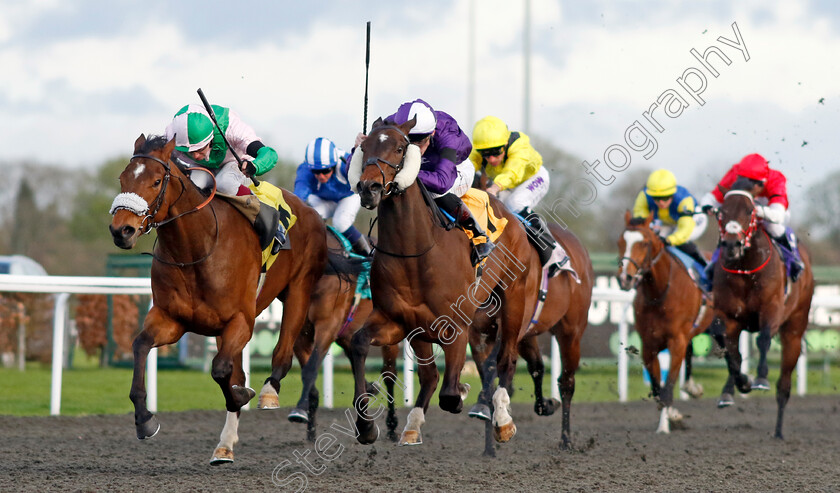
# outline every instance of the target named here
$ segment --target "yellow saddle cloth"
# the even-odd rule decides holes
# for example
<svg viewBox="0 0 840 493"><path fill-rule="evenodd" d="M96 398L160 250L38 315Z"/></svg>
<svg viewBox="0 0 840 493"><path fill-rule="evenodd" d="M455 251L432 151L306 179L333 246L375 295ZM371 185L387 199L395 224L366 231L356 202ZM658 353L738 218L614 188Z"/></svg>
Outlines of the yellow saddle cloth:
<svg viewBox="0 0 840 493"><path fill-rule="evenodd" d="M249 187L259 200L264 203L279 210L281 214L280 220L285 228L287 235L287 241L286 245L288 245L288 234L297 219L283 197L283 190L276 186L262 179L258 187L252 183ZM262 251L262 263L266 272L276 260L278 254L271 255L272 244Z"/></svg>
<svg viewBox="0 0 840 493"><path fill-rule="evenodd" d="M497 218L492 208L489 203L489 195L484 191L473 188L470 188L465 195L461 197L462 200L472 213L477 222L486 232L487 236L491 241L495 242L502 233L508 222L506 218ZM472 232L465 230L466 235L476 244L484 243L486 240L485 236L474 238Z"/></svg>

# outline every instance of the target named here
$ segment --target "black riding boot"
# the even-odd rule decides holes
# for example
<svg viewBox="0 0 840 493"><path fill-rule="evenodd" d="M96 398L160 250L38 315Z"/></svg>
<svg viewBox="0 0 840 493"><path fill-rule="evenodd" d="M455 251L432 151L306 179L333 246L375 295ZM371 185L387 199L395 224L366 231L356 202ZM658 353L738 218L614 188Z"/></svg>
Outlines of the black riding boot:
<svg viewBox="0 0 840 493"><path fill-rule="evenodd" d="M695 243L690 241L680 245L676 246L679 250L688 255L699 263L704 268L707 266L708 262L702 255L699 250Z"/></svg>
<svg viewBox="0 0 840 493"><path fill-rule="evenodd" d="M527 221L524 225L526 230L529 241L536 249L542 266L548 268L548 273L549 277L554 277L569 260L569 258L562 249L548 229L547 225L537 213L526 207L517 213Z"/></svg>
<svg viewBox="0 0 840 493"><path fill-rule="evenodd" d="M450 192L435 199L438 206L454 218L458 226L471 232L474 238L484 237L486 241L479 243L474 243L475 258L472 261L475 266L489 256L495 246L477 222L469 209L460 198Z"/></svg>
<svg viewBox="0 0 840 493"><path fill-rule="evenodd" d="M363 256L372 256L372 249L370 244L366 236L361 235L357 241L352 244L353 252Z"/></svg>
<svg viewBox="0 0 840 493"><path fill-rule="evenodd" d="M261 251L267 248L275 238L276 240L272 248L272 253L276 253L275 248L278 252L282 244L286 242L285 229L280 221L280 211L264 203L260 203L260 209L254 222L254 227L259 239Z"/></svg>

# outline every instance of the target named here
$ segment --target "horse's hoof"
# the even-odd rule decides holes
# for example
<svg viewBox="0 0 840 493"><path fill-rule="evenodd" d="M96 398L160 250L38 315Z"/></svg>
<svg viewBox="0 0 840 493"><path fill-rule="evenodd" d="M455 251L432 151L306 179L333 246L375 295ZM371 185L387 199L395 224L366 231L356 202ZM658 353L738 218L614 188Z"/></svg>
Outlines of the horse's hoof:
<svg viewBox="0 0 840 493"><path fill-rule="evenodd" d="M411 430L403 431L399 441L399 446L406 446L419 445L423 443L422 440L421 433L418 431Z"/></svg>
<svg viewBox="0 0 840 493"><path fill-rule="evenodd" d="M702 397L704 392L704 389L702 385L694 382L689 382L681 389L684 391L693 399L698 399Z"/></svg>
<svg viewBox="0 0 840 493"><path fill-rule="evenodd" d="M397 436L397 435L395 431L391 430L390 429L386 435L388 439L392 442L396 443L401 438Z"/></svg>
<svg viewBox="0 0 840 493"><path fill-rule="evenodd" d="M234 460L234 455L232 450L226 447L217 447L214 452L210 462L211 465L219 465L228 463L232 463Z"/></svg>
<svg viewBox="0 0 840 493"><path fill-rule="evenodd" d="M741 393L746 394L752 391L752 384L748 375L741 374L735 377L735 383L736 387Z"/></svg>
<svg viewBox="0 0 840 493"><path fill-rule="evenodd" d="M291 411L288 416L288 421L295 423L309 423L309 419L308 412L304 410L298 409L296 408Z"/></svg>
<svg viewBox="0 0 840 493"><path fill-rule="evenodd" d="M455 414L457 414L461 412L463 408L463 400L460 394L454 395L439 395L439 405L442 410Z"/></svg>
<svg viewBox="0 0 840 493"><path fill-rule="evenodd" d="M262 394L259 396L258 409L265 410L277 409L280 407L279 402L279 397L275 394Z"/></svg>
<svg viewBox="0 0 840 493"><path fill-rule="evenodd" d="M158 421L154 415L152 415L149 420L144 423L136 425L137 438L141 440L148 438L153 438L158 433L160 429L160 425Z"/></svg>
<svg viewBox="0 0 840 493"><path fill-rule="evenodd" d="M770 390L770 384L767 378L757 378L752 382L751 389L754 390Z"/></svg>
<svg viewBox="0 0 840 493"><path fill-rule="evenodd" d="M550 399L535 403L534 410L537 415L542 416L549 416L553 415L555 411L561 404L557 399L552 398Z"/></svg>
<svg viewBox="0 0 840 493"><path fill-rule="evenodd" d="M357 439L358 443L365 445L371 444L375 442L379 437L380 432L378 426L374 424L371 426L365 425L359 426L359 422L357 420L357 426L358 434Z"/></svg>
<svg viewBox="0 0 840 493"><path fill-rule="evenodd" d="M484 404L477 403L472 407L468 413L468 417L476 418L484 421L488 421L492 418L490 409L488 405Z"/></svg>
<svg viewBox="0 0 840 493"><path fill-rule="evenodd" d="M248 403L257 394L252 388L236 385L232 385L231 390L234 400L240 408Z"/></svg>
<svg viewBox="0 0 840 493"><path fill-rule="evenodd" d="M728 407L734 405L734 398L730 393L722 393L717 404L717 408L723 408Z"/></svg>
<svg viewBox="0 0 840 493"><path fill-rule="evenodd" d="M515 423L512 421L504 425L498 426L494 426L494 438L497 442L502 443L508 442L516 433L516 428Z"/></svg>

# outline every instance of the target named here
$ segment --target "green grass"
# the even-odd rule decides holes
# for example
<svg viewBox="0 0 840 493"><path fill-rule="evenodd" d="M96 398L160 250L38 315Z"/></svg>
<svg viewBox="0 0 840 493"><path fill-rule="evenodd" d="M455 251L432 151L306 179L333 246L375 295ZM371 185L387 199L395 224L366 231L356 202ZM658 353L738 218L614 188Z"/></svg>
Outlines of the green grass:
<svg viewBox="0 0 840 493"><path fill-rule="evenodd" d="M74 367L63 372L61 415L120 414L133 412L133 407L128 397L133 370L126 368L99 369L94 359L78 358L78 352ZM50 367L30 362L23 373L15 369L0 369L0 414L28 416L49 414L50 396ZM162 369L158 371L158 411L180 411L196 409L222 409L224 404L219 388L209 375L198 370ZM576 377L576 391L573 402L617 402L617 372L615 362L584 361ZM808 394L840 394L840 365L836 362L827 366L812 361L808 374ZM704 386L707 398L716 398L726 377L726 370L716 360L713 364L695 365L694 378ZM334 376L334 407L350 407L353 393L352 375L347 367L337 366ZM299 368L295 367L283 381L280 396L281 407L290 407L296 404L301 388ZM642 378L642 369L637 360L631 362L629 377L628 399L632 401L647 398L649 390ZM514 382L515 391L512 402L533 403L533 385L521 361ZM480 384L477 376L465 374L461 380L473 386L467 404L474 404ZM269 371L265 368L256 368L252 373L252 387L258 390ZM770 380L773 384L778 377L778 365L771 364ZM543 384L545 396L550 395L550 378L548 372ZM402 404L403 395L398 386L395 397ZM378 376L376 372L368 372L368 380L375 380ZM794 372L793 392L796 392ZM415 377L415 392L419 387ZM436 396L431 402L437 406ZM322 388L321 377L317 385Z"/></svg>

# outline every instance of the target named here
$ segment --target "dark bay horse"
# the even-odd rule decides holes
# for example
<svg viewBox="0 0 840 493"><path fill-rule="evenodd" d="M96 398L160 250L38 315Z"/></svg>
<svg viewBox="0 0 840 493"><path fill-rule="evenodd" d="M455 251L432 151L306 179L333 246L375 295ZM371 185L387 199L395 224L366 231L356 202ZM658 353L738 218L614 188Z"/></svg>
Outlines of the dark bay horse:
<svg viewBox="0 0 840 493"><path fill-rule="evenodd" d="M349 355L351 338L362 326L374 307L370 299L360 298L356 304L355 298L358 273L349 272L345 279L335 273L328 273L319 279L313 291L305 325L295 343L294 350L302 369L301 374L303 384L300 401L288 416L289 421L307 424L307 440L314 441L316 437L316 413L319 401L319 394L315 385L320 366L331 344L335 342ZM394 396L396 361L399 352L398 346L382 346L383 365L382 378L387 395ZM398 423L394 399L389 399L388 404L388 415L386 421L388 429L388 438L397 441L396 428ZM343 247L332 233L327 231L327 247L329 252L343 252ZM379 390L368 384L368 392L372 394ZM360 270L362 266L357 263L356 267Z"/></svg>
<svg viewBox="0 0 840 493"><path fill-rule="evenodd" d="M742 330L758 333L757 344L760 354L757 377L766 381L768 370L766 357L773 336L780 335L782 349L781 367L776 396L778 408L775 437L782 439L783 412L790 395L792 372L801 353L802 338L806 329L814 288L814 281L809 251L800 243L800 252L806 268L797 282L789 283L783 260L757 218L754 199L749 186L740 186L737 182L726 195L718 213L721 255L714 272L713 287L716 313L725 327L724 339L729 373L732 380L723 391L733 392L733 383L741 393L748 393L754 388L749 377L740 371L742 356L739 351L739 337Z"/></svg>
<svg viewBox="0 0 840 493"><path fill-rule="evenodd" d="M508 408L518 341L525 315L521 300L537 289L536 281L528 275L529 266L516 259L530 258L530 248L524 230L515 226L516 218L492 197L490 203L496 216L507 218L509 223L500 237L479 278L471 263L469 241L463 231L440 228L416 180L420 165L420 150L410 143L407 135L416 120L400 125L386 124L379 118L351 161L349 182L357 184L363 207L378 208L379 240L371 271L373 310L365 324L353 337L351 354L356 380L354 403L357 411L358 442L365 444L375 442L378 433L363 376L364 362L370 345L391 345L407 339L419 362L418 373L421 388L400 440L401 445L422 443L420 431L429 402L439 380L431 344L438 344L443 350L445 368L439 398L441 408L454 414L461 411L469 387L460 383L460 375L465 362L469 328L478 307L496 306L499 312L502 344L499 353L500 387L494 395L494 431L498 441L508 441L516 431Z"/></svg>
<svg viewBox="0 0 840 493"><path fill-rule="evenodd" d="M252 335L255 317L277 297L285 304L280 335L272 357L272 373L265 383L275 394L292 363L293 346L304 323L312 288L324 271L327 256L324 223L316 212L291 194L284 191L285 199L297 217L297 223L289 231L290 250L282 250L266 276L261 291L257 293L261 259L259 240L248 220L224 199L216 198L210 202L170 158L175 144L162 137L147 139L142 134L135 143L133 156L120 176L121 194L117 197L110 229L115 245L125 249L133 248L138 237L153 228L158 232L151 272L153 306L145 320L143 329L133 342L134 370L130 396L135 408L135 422L138 439L151 438L159 429L158 421L146 406L145 376L147 355L151 348L176 343L186 331L217 338L218 353L213 359L211 375L221 388L228 413L225 425L211 461L216 464L233 461L240 410L256 393L245 386L245 375L242 368L242 351Z"/></svg>
<svg viewBox="0 0 840 493"><path fill-rule="evenodd" d="M652 213L646 218L634 218L628 210L625 215L625 229L618 241L619 265L617 276L621 289L637 289L633 304L636 330L641 338L643 362L650 375L651 392L660 407L660 419L657 433L669 433L671 422L679 422L684 418L673 405L673 389L679 375L682 362L686 361L687 373L686 391L695 398L702 394L702 388L690 377L691 340L712 323L714 313L710 300L705 299L702 291L692 279L682 263L666 251L665 244L650 227L653 217ZM657 354L667 348L671 355L669 372L664 387L660 387L661 371Z"/></svg>
<svg viewBox="0 0 840 493"><path fill-rule="evenodd" d="M545 370L541 352L537 342L537 336L547 331L551 332L559 344L562 364L562 371L557 383L559 387L562 401L562 421L561 448L571 447L570 417L571 402L575 391L575 375L580 359L580 341L588 323L588 316L594 279L594 271L587 251L578 238L571 232L552 222L548 226L552 235L569 255L571 264L580 278L579 284L567 270L548 280L544 306L535 323L529 317L534 316L540 290L529 292L523 300L507 300L508 303L524 303L527 320L518 344L518 352L525 360L534 384L535 413L542 416L552 415L559 404L554 398L545 399L541 390ZM496 325L483 309L471 329L470 346L484 387L477 403L469 415L484 419L490 415L487 406L492 376L486 374L485 364L496 338ZM531 247L529 276L536 276L539 289L543 272L537 251ZM516 225L522 227L518 220Z"/></svg>

